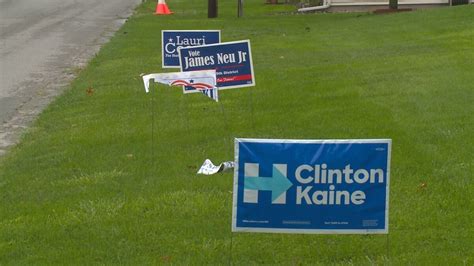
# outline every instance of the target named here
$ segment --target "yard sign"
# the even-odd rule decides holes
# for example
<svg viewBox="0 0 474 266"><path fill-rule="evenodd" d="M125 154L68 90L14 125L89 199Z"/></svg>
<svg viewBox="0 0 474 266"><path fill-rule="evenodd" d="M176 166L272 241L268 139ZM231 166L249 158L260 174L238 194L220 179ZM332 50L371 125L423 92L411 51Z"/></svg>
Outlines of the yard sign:
<svg viewBox="0 0 474 266"><path fill-rule="evenodd" d="M388 234L388 212L391 140L284 140L262 139L235 139L235 163L232 231L238 232L316 233L321 234Z"/></svg>
<svg viewBox="0 0 474 266"><path fill-rule="evenodd" d="M180 68L179 59L178 48L184 47L204 45L218 43L220 42L220 30L162 30L162 68Z"/></svg>
<svg viewBox="0 0 474 266"><path fill-rule="evenodd" d="M217 86L220 90L225 89L255 86L255 81L252 60L251 48L249 39L244 41L240 41L183 48L179 49L181 71L185 72L190 71L216 69ZM184 91L187 92L194 92L192 91Z"/></svg>

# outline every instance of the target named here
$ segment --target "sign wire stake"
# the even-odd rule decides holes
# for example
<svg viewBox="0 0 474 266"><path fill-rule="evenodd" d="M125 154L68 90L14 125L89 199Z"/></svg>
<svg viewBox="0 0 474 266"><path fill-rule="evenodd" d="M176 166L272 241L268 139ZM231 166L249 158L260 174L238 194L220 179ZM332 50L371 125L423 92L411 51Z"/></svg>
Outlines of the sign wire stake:
<svg viewBox="0 0 474 266"><path fill-rule="evenodd" d="M222 101L219 101L220 108L224 119L224 124L226 128L228 134L232 133L231 132L228 122L227 117L227 115L225 111L224 107L222 103Z"/></svg>
<svg viewBox="0 0 474 266"><path fill-rule="evenodd" d="M154 88L151 92L151 114L152 118L151 133L151 156L152 164L151 171L151 176L153 176L154 170L155 159L154 152L154 129L155 119L154 100Z"/></svg>
<svg viewBox="0 0 474 266"><path fill-rule="evenodd" d="M190 132L189 123L190 119L189 118L189 113L187 100L183 99L181 104L185 106L180 108L185 110L182 112L184 117L185 123L185 127L187 132ZM181 98L185 98L187 97L183 97Z"/></svg>
<svg viewBox="0 0 474 266"><path fill-rule="evenodd" d="M254 110L254 106L253 99L254 97L253 88L250 89L249 98L249 104L251 117L252 133L255 133L256 131L255 124L255 120L254 115L255 117Z"/></svg>
<svg viewBox="0 0 474 266"><path fill-rule="evenodd" d="M233 263L233 258L232 254L233 248L233 233L231 230L230 243L229 259L229 265L232 265Z"/></svg>
<svg viewBox="0 0 474 266"><path fill-rule="evenodd" d="M238 0L238 12L237 17L239 17L239 18L243 16L243 0Z"/></svg>

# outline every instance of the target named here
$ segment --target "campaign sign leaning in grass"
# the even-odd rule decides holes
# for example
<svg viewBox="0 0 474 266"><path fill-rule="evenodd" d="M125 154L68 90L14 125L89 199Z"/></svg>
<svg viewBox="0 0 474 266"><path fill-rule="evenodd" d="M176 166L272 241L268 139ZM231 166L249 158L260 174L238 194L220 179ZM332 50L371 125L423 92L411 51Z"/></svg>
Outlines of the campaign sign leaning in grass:
<svg viewBox="0 0 474 266"><path fill-rule="evenodd" d="M220 30L162 30L162 68L180 68L179 59L178 48L184 47L197 46L218 43L220 42Z"/></svg>
<svg viewBox="0 0 474 266"><path fill-rule="evenodd" d="M235 162L232 230L243 232L312 233L323 234L379 234L388 233L388 210L391 140L282 140L260 139L235 139Z"/></svg>
<svg viewBox="0 0 474 266"><path fill-rule="evenodd" d="M244 41L231 42L201 46L189 47L179 49L181 71L185 72L190 71L216 69L217 85L219 90L223 89L238 88L242 87L255 86L255 81L253 69L250 41L246 40ZM184 91L187 92L195 92L193 91Z"/></svg>

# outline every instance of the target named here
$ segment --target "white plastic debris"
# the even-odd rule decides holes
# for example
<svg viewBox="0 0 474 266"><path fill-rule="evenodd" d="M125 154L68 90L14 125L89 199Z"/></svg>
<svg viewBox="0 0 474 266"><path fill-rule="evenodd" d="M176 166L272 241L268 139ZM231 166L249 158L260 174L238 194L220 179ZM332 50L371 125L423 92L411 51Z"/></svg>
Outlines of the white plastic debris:
<svg viewBox="0 0 474 266"><path fill-rule="evenodd" d="M211 160L207 159L206 159L201 167L198 171L197 174L211 175L218 173L223 172L230 170L234 168L234 163L233 161L229 161L221 163L219 166L214 165Z"/></svg>

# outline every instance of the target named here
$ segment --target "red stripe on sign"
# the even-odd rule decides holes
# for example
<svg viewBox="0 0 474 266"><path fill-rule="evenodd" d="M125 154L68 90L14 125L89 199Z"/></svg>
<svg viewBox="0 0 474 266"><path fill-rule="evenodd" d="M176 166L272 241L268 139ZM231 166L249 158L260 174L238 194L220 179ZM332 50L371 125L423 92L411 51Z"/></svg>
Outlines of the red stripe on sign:
<svg viewBox="0 0 474 266"><path fill-rule="evenodd" d="M252 80L252 75L240 75L238 76L233 76L217 78L217 82L224 82L237 81L248 80Z"/></svg>
<svg viewBox="0 0 474 266"><path fill-rule="evenodd" d="M215 70L221 69L234 68L246 66L243 64L239 64L241 65L237 65L223 66L219 67Z"/></svg>

